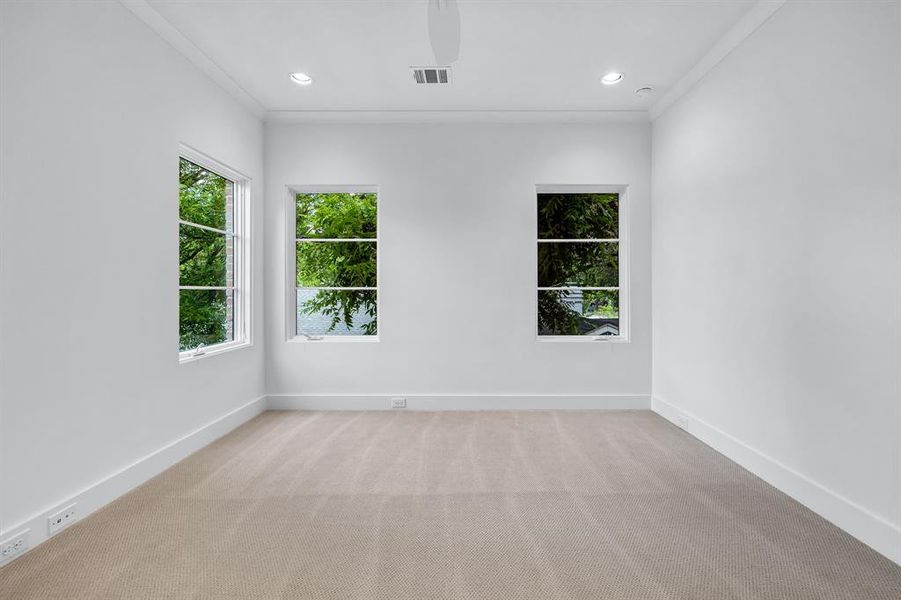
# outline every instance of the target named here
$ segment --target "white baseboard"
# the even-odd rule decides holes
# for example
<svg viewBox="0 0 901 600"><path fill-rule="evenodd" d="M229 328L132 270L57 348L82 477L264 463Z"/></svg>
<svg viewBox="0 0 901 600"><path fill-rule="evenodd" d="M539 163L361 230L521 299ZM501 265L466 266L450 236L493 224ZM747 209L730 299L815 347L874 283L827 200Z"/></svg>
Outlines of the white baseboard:
<svg viewBox="0 0 901 600"><path fill-rule="evenodd" d="M60 508L76 503L79 520L121 496L263 412L266 408L266 396L261 396L206 424L80 491L75 494L36 513L27 519L0 532L0 540L29 528L29 547L33 549L48 539L46 518Z"/></svg>
<svg viewBox="0 0 901 600"><path fill-rule="evenodd" d="M732 460L895 562L901 565L901 528L762 453L704 421L655 396L641 395L349 395L294 394L261 396L152 453L70 497L44 509L25 520L0 532L0 540L25 529L30 529L29 543L31 550L47 539L46 518L60 507L77 502L79 518L83 518L241 425L266 410L390 410L391 397L407 398L407 410L620 410L651 409Z"/></svg>
<svg viewBox="0 0 901 600"><path fill-rule="evenodd" d="M510 395L488 394L356 394L277 394L267 396L267 407L271 410L391 410L391 399L401 397L406 399L408 408L399 410L447 411L452 410L583 410L588 409L615 410L650 409L650 395Z"/></svg>
<svg viewBox="0 0 901 600"><path fill-rule="evenodd" d="M652 396L652 410L681 428L733 461L896 563L901 564L901 528L774 459L708 423L686 412L656 396Z"/></svg>

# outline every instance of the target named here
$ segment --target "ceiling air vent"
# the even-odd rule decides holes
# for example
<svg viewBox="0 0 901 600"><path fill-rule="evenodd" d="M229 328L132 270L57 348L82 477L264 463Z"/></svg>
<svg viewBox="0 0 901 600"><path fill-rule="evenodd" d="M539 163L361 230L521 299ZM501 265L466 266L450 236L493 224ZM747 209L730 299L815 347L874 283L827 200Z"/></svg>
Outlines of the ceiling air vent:
<svg viewBox="0 0 901 600"><path fill-rule="evenodd" d="M450 67L411 67L414 81L418 84L446 84L450 83L450 79L451 71Z"/></svg>

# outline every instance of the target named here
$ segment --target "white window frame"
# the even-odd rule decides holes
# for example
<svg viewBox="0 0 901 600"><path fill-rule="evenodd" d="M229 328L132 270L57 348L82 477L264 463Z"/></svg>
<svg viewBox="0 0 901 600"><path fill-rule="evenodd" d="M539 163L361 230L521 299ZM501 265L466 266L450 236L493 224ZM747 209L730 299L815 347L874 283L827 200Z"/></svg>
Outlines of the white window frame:
<svg viewBox="0 0 901 600"><path fill-rule="evenodd" d="M628 343L630 339L630 280L629 269L630 247L629 213L631 209L631 204L628 199L628 185L594 184L537 184L535 190L532 216L536 242L533 251L534 286L533 299L533 311L536 342L561 342L584 343L589 342ZM538 287L537 256L538 244L552 241L539 239L537 235L538 203L538 195L547 193L570 194L583 194L587 193L608 194L615 193L619 195L619 209L618 220L619 238L604 240L572 240L580 242L617 241L618 247L619 334L615 336L538 335L538 290L551 289ZM613 288L589 288L578 289L611 289ZM562 240L552 240L558 242Z"/></svg>
<svg viewBox="0 0 901 600"><path fill-rule="evenodd" d="M202 167L232 182L233 186L233 223L231 232L221 230L181 220L179 213L178 224L197 227L232 236L234 250L233 285L229 287L205 286L181 286L179 281L178 290L188 289L230 289L233 293L233 340L194 349L179 352L179 363L185 363L252 345L251 328L252 303L251 276L251 178L236 170L185 144L180 144L178 156Z"/></svg>
<svg viewBox="0 0 901 600"><path fill-rule="evenodd" d="M293 343L357 343L378 342L382 331L381 304L381 246L380 242L381 228L381 210L382 198L377 185L291 185L287 186L285 242L286 305L286 341ZM376 293L376 305L377 333L373 335L306 335L297 331L297 290L311 288L297 288L296 259L296 250L298 242L296 235L296 194L317 194L318 193L371 193L377 196L376 237L363 239L349 238L322 241L341 241L350 242L357 241L374 242L376 246L376 286L372 288L330 288L333 289L373 289Z"/></svg>

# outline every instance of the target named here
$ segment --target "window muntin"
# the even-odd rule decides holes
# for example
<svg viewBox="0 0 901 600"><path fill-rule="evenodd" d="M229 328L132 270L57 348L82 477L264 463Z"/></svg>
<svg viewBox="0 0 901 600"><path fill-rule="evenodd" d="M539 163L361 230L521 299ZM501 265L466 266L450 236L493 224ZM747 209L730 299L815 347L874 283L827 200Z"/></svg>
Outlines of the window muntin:
<svg viewBox="0 0 901 600"><path fill-rule="evenodd" d="M539 337L581 337L607 339L624 337L621 316L620 198L618 193L539 193L537 200L537 330Z"/></svg>
<svg viewBox="0 0 901 600"><path fill-rule="evenodd" d="M246 328L243 322L244 309L242 305L243 241L239 226L245 182L236 177L221 175L211 161L192 156L188 158L181 156L179 160L179 351L182 359L203 355L210 351L240 345L246 341Z"/></svg>
<svg viewBox="0 0 901 600"><path fill-rule="evenodd" d="M309 339L338 336L348 339L357 336L374 338L378 334L377 311L378 302L377 279L377 194L373 192L317 192L294 194L295 224L295 321L296 335Z"/></svg>

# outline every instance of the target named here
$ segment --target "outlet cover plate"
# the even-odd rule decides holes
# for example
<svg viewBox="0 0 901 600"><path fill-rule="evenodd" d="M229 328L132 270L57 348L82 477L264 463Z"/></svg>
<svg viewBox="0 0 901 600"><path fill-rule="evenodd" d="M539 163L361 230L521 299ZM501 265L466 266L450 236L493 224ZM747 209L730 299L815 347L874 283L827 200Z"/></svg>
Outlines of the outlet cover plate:
<svg viewBox="0 0 901 600"><path fill-rule="evenodd" d="M29 529L25 529L12 536L0 542L0 564L3 564L25 552L29 547Z"/></svg>
<svg viewBox="0 0 901 600"><path fill-rule="evenodd" d="M66 528L72 524L77 520L76 504L73 503L47 517L47 527L48 535L52 536Z"/></svg>

